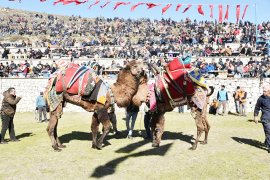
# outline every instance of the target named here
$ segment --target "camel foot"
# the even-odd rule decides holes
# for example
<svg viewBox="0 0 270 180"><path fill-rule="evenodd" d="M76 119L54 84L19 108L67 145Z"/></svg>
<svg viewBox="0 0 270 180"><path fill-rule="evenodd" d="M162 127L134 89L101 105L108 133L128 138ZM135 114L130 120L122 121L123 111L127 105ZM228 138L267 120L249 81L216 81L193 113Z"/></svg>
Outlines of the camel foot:
<svg viewBox="0 0 270 180"><path fill-rule="evenodd" d="M60 152L62 150L57 146L56 145L51 147L53 148L55 152Z"/></svg>
<svg viewBox="0 0 270 180"><path fill-rule="evenodd" d="M200 142L200 144L205 145L207 144L207 141L202 141L204 142Z"/></svg>
<svg viewBox="0 0 270 180"><path fill-rule="evenodd" d="M95 143L92 143L92 148L95 149L97 148Z"/></svg>
<svg viewBox="0 0 270 180"><path fill-rule="evenodd" d="M66 148L66 145L63 145L61 144L57 146L60 148Z"/></svg>
<svg viewBox="0 0 270 180"><path fill-rule="evenodd" d="M102 150L102 143L98 143L96 146L96 147L98 150Z"/></svg>
<svg viewBox="0 0 270 180"><path fill-rule="evenodd" d="M159 147L159 143L152 143L152 147Z"/></svg>
<svg viewBox="0 0 270 180"><path fill-rule="evenodd" d="M197 146L195 145L193 145L193 146L188 149L190 150L196 150Z"/></svg>

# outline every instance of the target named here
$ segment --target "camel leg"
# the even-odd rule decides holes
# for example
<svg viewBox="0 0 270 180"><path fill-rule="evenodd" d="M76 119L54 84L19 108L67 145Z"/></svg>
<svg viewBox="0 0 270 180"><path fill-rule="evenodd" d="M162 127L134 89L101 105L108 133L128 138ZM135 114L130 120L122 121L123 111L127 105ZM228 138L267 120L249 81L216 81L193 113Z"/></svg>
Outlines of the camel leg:
<svg viewBox="0 0 270 180"><path fill-rule="evenodd" d="M192 150L196 150L198 142L200 138L202 133L203 133L204 129L203 122L202 124L203 119L202 114L200 111L196 110L196 115L195 120L197 128L197 135L196 139L194 143L190 149Z"/></svg>
<svg viewBox="0 0 270 180"><path fill-rule="evenodd" d="M161 140L164 130L164 126L165 118L163 113L161 114L154 114L152 118L152 125L151 123L152 131L153 139L152 143L152 147L159 147Z"/></svg>
<svg viewBox="0 0 270 180"><path fill-rule="evenodd" d="M53 149L58 151L60 150L57 145L57 142L55 138L55 129L58 119L58 118L56 114L56 110L52 112L51 113L49 123L47 127L47 132L51 140L52 146Z"/></svg>
<svg viewBox="0 0 270 180"><path fill-rule="evenodd" d="M106 137L109 132L111 128L111 125L109 119L102 121L102 123L104 130L100 138L98 139L97 144L97 149L101 150L102 149L102 145L105 137Z"/></svg>
<svg viewBox="0 0 270 180"><path fill-rule="evenodd" d="M98 110L97 114L98 116L98 120L102 123L103 127L103 132L100 138L98 139L97 144L97 149L102 149L102 146L104 139L109 132L111 128L111 126L108 114L107 109L103 108L99 110Z"/></svg>
<svg viewBox="0 0 270 180"><path fill-rule="evenodd" d="M200 144L207 144L208 134L210 129L210 125L206 116L204 118L205 121L204 124L205 138L203 142Z"/></svg>
<svg viewBox="0 0 270 180"><path fill-rule="evenodd" d="M57 134L58 121L57 120L56 125L54 131L54 137L56 140L57 146L60 148L66 148L66 146L61 143Z"/></svg>
<svg viewBox="0 0 270 180"><path fill-rule="evenodd" d="M100 124L97 117L97 113L94 113L92 117L91 132L92 130L92 148L94 148L94 150L97 146L97 136L99 128L99 124Z"/></svg>

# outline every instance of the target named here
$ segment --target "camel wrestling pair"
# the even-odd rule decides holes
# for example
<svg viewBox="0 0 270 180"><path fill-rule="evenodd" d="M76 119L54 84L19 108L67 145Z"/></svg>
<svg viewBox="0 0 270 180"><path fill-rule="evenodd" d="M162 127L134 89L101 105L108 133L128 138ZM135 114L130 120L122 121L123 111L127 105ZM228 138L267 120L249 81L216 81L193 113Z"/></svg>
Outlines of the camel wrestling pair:
<svg viewBox="0 0 270 180"><path fill-rule="evenodd" d="M164 66L160 69L151 64L138 60L131 60L124 68L120 70L116 82L110 86L106 83L90 68L83 66L79 66L73 63L59 63L59 69L49 80L44 95L47 103L50 109L50 118L47 129L47 132L51 140L53 150L59 151L66 146L60 142L57 133L57 129L58 121L61 117L65 103L70 103L81 107L89 112L93 112L91 128L92 134L92 148L102 149L103 142L111 127L107 109L115 103L120 107L126 107L131 103L138 106L145 102L150 106L152 117L151 127L153 140L152 147L159 147L164 129L165 118L164 113L171 111L176 107L187 104L191 108L192 112L196 113L195 120L197 127L197 137L191 149L195 150L199 139L202 133L205 132L205 137L203 144L207 144L207 138L210 126L207 120L207 110L208 98L213 92L213 88L209 88L198 80L199 73L193 70L185 58L176 58ZM155 73L155 83L149 85L146 72L150 70ZM103 134L98 138L98 132L100 123L103 127Z"/></svg>

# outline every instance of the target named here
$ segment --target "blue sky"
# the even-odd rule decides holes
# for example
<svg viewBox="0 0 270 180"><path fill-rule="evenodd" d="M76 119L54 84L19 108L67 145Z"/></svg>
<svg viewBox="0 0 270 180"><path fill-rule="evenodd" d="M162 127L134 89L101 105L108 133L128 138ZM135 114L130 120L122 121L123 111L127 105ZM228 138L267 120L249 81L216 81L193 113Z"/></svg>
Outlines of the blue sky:
<svg viewBox="0 0 270 180"><path fill-rule="evenodd" d="M101 0L100 4L89 9L88 10L89 5L96 0L89 0L89 2L81 5L70 4L64 6L60 3L54 6L53 3L56 0L46 0L48 1L43 3L38 0L21 0L21 3L17 2L11 2L7 0L0 0L0 7L10 7L10 8L49 13L65 15L80 15L84 17L120 17L136 19L141 17L154 19L169 18L176 20L184 19L188 17L192 19L203 20L210 20L209 13L210 15L210 9L208 4L214 4L214 9L213 13L214 15L214 19L218 19L218 4L223 4L223 18L225 14L226 4L230 5L229 14L229 22L236 22L236 5L241 4L240 19L244 10L244 7L247 3L249 6L244 20L255 22L255 2L257 7L257 22L270 21L270 0L211 0L183 0L179 1L175 0L113 0L109 5L102 9L99 6L105 3L107 0ZM116 1L120 1L131 2L132 5L138 2L145 2L162 3L162 6L147 10L145 5L137 7L137 8L133 13L130 10L131 5L118 7L114 12L113 8ZM205 17L197 13L197 6L191 7L184 15L182 12L187 5L183 5L177 13L175 10L177 3L186 4L204 4L203 9L205 13ZM172 3L174 5L163 15L161 15L161 9L168 3Z"/></svg>

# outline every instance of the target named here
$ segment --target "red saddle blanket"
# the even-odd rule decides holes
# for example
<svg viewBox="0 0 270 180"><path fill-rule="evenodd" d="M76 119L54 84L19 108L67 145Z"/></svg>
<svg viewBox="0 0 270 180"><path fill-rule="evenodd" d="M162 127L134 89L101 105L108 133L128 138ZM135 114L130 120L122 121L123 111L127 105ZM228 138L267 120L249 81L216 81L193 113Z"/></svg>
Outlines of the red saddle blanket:
<svg viewBox="0 0 270 180"><path fill-rule="evenodd" d="M193 83L190 78L189 79L187 69L191 67L188 63L188 65L180 64L179 59L175 59L168 64L167 63L167 67L165 67L166 71L162 74L157 77L156 81L156 85L160 86L159 87L159 90L162 96L164 101L170 100L172 98L174 101L178 102L182 100L183 100L183 98L184 94L179 92L179 88L183 91L184 91L187 96L192 96L195 92L195 88ZM183 69L184 67L185 65L185 69ZM174 84L176 83L177 85Z"/></svg>
<svg viewBox="0 0 270 180"><path fill-rule="evenodd" d="M81 66L80 66L76 64L73 63L69 64L66 70L62 72L58 73L57 78L56 85L56 92L59 93L63 92L65 88L66 90L69 94L73 94L88 95L90 94L94 87L96 79L95 73L94 73L89 69L84 69L80 70ZM72 85L69 88L68 85ZM78 78L73 78L76 77Z"/></svg>

